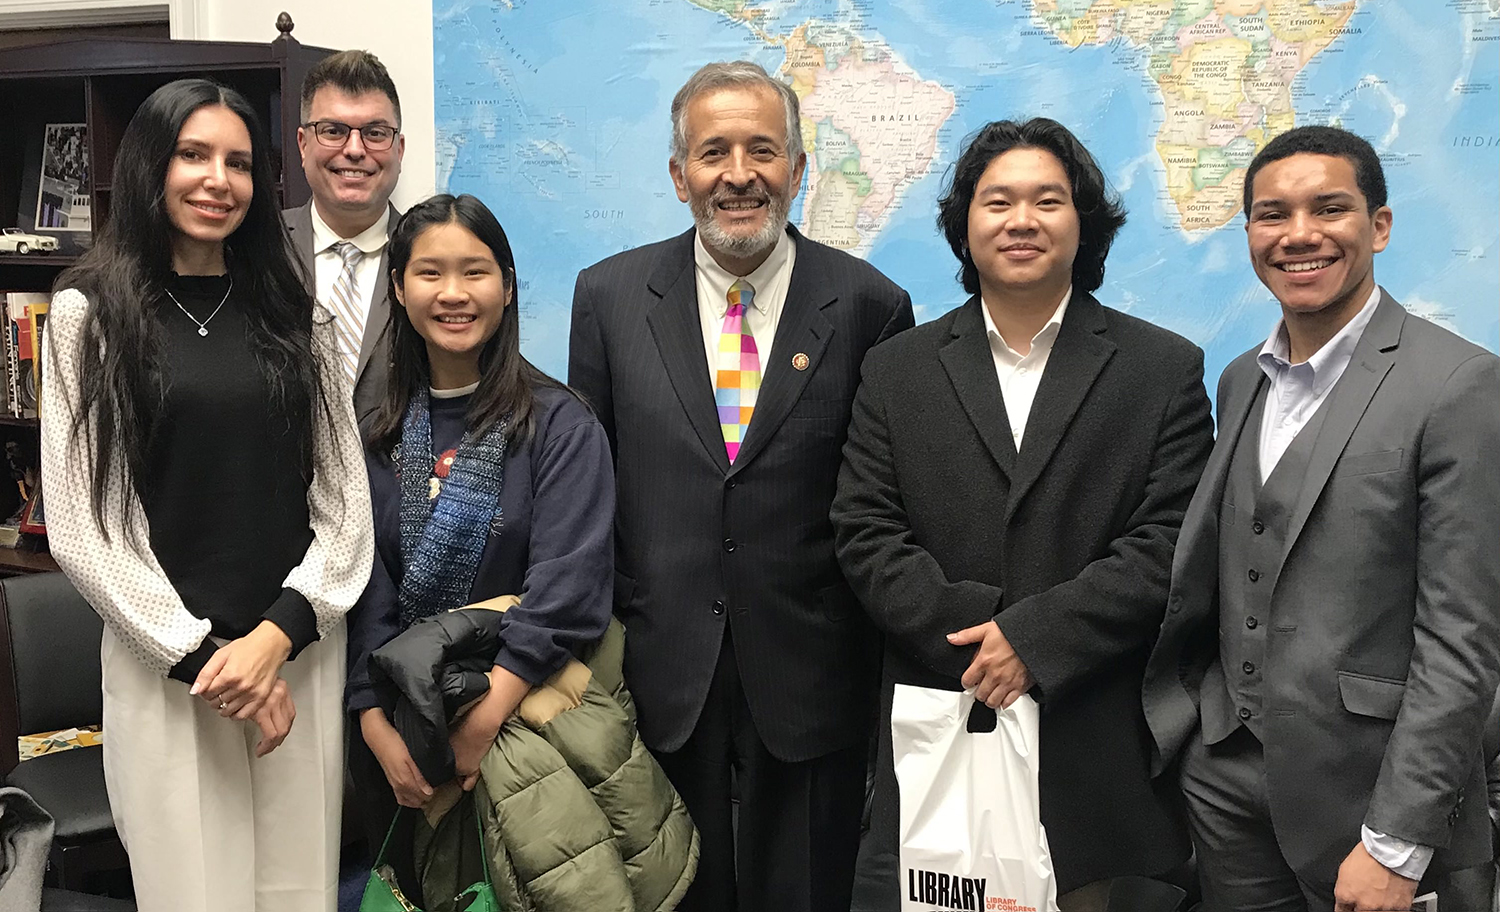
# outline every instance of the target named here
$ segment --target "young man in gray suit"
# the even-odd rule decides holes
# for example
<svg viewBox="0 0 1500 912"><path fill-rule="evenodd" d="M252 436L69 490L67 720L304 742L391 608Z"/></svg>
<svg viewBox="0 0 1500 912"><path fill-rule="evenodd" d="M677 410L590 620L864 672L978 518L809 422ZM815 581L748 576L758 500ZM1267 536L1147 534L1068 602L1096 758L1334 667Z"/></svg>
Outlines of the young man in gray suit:
<svg viewBox="0 0 1500 912"><path fill-rule="evenodd" d="M404 149L398 93L384 65L366 50L347 50L322 59L309 71L301 90L301 121L297 136L304 172L313 196L307 204L283 212L296 248L315 284L315 298L333 314L338 344L353 391L357 416L362 424L378 406L384 391L388 360L385 330L389 310L386 241L399 215L389 201L400 175Z"/></svg>
<svg viewBox="0 0 1500 912"><path fill-rule="evenodd" d="M710 63L690 78L672 102L673 140L669 170L679 199L689 205L696 227L670 239L612 257L580 273L574 299L568 380L592 403L611 440L618 470L616 611L626 628L625 675L638 708L640 732L683 797L702 836L697 878L680 909L713 912L823 912L847 909L862 806L878 654L874 633L835 564L829 507L861 361L868 348L914 323L908 295L863 261L803 237L786 220L806 163L796 94L753 63ZM738 787L737 827L731 808L731 778Z"/></svg>
<svg viewBox="0 0 1500 912"><path fill-rule="evenodd" d="M1256 273L1281 304L1281 319L1266 342L1228 366L1218 386L1218 441L1182 527L1173 568L1168 610L1144 683L1144 705L1158 752L1155 771L1179 776L1187 800L1208 910L1405 910L1421 885L1437 888L1442 910L1483 909L1488 891L1456 896L1446 875L1492 859L1481 736L1500 681L1500 477L1491 460L1500 447L1500 358L1405 310L1374 282L1373 257L1389 243L1392 220L1379 158L1367 142L1340 129L1304 126L1277 137L1250 163L1244 191L1250 254Z"/></svg>

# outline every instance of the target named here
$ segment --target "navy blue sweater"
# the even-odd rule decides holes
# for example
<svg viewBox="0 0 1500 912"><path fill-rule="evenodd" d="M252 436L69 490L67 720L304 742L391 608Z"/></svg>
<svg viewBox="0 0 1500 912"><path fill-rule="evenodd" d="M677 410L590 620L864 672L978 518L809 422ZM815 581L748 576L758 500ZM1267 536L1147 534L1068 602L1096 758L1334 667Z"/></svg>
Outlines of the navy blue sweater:
<svg viewBox="0 0 1500 912"><path fill-rule="evenodd" d="M501 497L503 524L491 532L470 591L469 603L505 594L522 595L522 604L506 612L502 630L503 644L494 662L534 685L554 674L582 647L602 636L612 611L615 495L612 461L607 437L598 421L576 397L561 389L539 389L536 393L536 430L530 439L512 443L507 453ZM397 594L403 572L399 528L400 492L393 465L385 454L367 453L376 536L376 557L370 583L349 617L348 709L355 712L378 704L369 677L369 655L402 631ZM459 446L470 397L431 400L433 458Z"/></svg>

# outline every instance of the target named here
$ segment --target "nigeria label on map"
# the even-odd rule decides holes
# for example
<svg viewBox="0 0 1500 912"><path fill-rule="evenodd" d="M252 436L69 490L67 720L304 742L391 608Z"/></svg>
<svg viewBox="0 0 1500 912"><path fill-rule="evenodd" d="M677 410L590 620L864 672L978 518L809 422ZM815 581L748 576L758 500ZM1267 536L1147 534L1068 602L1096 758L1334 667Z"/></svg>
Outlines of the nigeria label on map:
<svg viewBox="0 0 1500 912"><path fill-rule="evenodd" d="M1337 124L1369 138L1383 159L1395 215L1391 247L1376 259L1376 279L1406 306L1491 349L1500 348L1500 227L1500 0L990 0L968 4L942 0L433 0L439 187L481 196L505 224L517 258L524 349L544 370L565 373L569 306L577 272L607 255L687 231L692 221L667 177L671 97L693 71L710 60L752 59L792 87L800 100L807 169L792 220L806 236L866 258L911 292L921 322L963 302L955 261L935 226L936 202L964 138L992 119L1048 116L1066 124L1090 148L1130 213L1111 253L1100 300L1180 332L1205 347L1209 384L1232 357L1263 340L1277 317L1276 305L1249 268L1240 202L1247 163L1268 140L1295 125Z"/></svg>

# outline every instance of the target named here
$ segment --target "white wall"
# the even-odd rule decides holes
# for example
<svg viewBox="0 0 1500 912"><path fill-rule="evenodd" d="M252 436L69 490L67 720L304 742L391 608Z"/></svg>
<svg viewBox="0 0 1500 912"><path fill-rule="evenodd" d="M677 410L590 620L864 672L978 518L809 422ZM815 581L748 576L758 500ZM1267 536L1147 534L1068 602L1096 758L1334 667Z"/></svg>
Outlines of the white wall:
<svg viewBox="0 0 1500 912"><path fill-rule="evenodd" d="M432 17L430 0L362 0L354 4L314 0L197 0L191 4L186 31L174 25L174 37L214 40L268 42L278 36L274 21L284 9L294 21L293 37L302 43L339 50L359 47L375 54L387 66L400 94L406 147L402 175L392 200L401 210L435 192Z"/></svg>

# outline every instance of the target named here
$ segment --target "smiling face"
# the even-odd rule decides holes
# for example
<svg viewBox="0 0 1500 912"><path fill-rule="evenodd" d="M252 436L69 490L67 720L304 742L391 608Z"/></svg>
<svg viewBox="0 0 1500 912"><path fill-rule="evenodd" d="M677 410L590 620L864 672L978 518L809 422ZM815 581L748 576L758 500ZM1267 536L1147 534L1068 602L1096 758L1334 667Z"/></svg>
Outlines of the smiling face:
<svg viewBox="0 0 1500 912"><path fill-rule="evenodd" d="M211 258L221 255L223 242L242 224L252 200L251 138L243 119L222 105L208 105L195 110L183 123L164 180L164 206L172 227L174 268L203 251L214 251Z"/></svg>
<svg viewBox="0 0 1500 912"><path fill-rule="evenodd" d="M1357 184L1354 166L1342 157L1300 152L1266 165L1255 175L1249 217L1246 227L1251 260L1258 277L1277 298L1289 318L1302 314L1327 314L1348 319L1357 313L1374 290L1373 256L1388 244L1392 218L1391 210L1384 206L1372 212Z"/></svg>
<svg viewBox="0 0 1500 912"><path fill-rule="evenodd" d="M968 214L968 244L985 300L997 305L1010 295L1045 296L1059 300L1071 283L1073 263L1079 247L1080 225L1065 167L1051 151L1020 146L995 157L978 180Z"/></svg>
<svg viewBox="0 0 1500 912"><path fill-rule="evenodd" d="M297 137L305 175L320 216L343 237L351 237L375 222L385 210L399 177L404 150L404 136L398 135L391 146L383 150L368 149L358 131L351 131L342 146L324 146L308 127L299 127ZM373 91L352 95L334 86L325 85L314 94L308 109L307 121L337 121L355 127L377 124L399 128L394 104L383 92Z"/></svg>
<svg viewBox="0 0 1500 912"><path fill-rule="evenodd" d="M435 388L457 388L479 380L479 353L499 329L504 312L512 297L512 282L499 265L492 250L472 232L455 221L430 227L414 240L411 255L403 275L396 277L395 292L414 329L425 341Z"/></svg>
<svg viewBox="0 0 1500 912"><path fill-rule="evenodd" d="M687 136L686 160L670 162L669 168L679 199L689 204L699 235L708 249L731 271L744 276L762 262L785 229L791 202L800 186L806 155L793 160L788 156L785 109L779 96L769 87L730 87L702 93L688 102L682 114Z"/></svg>

